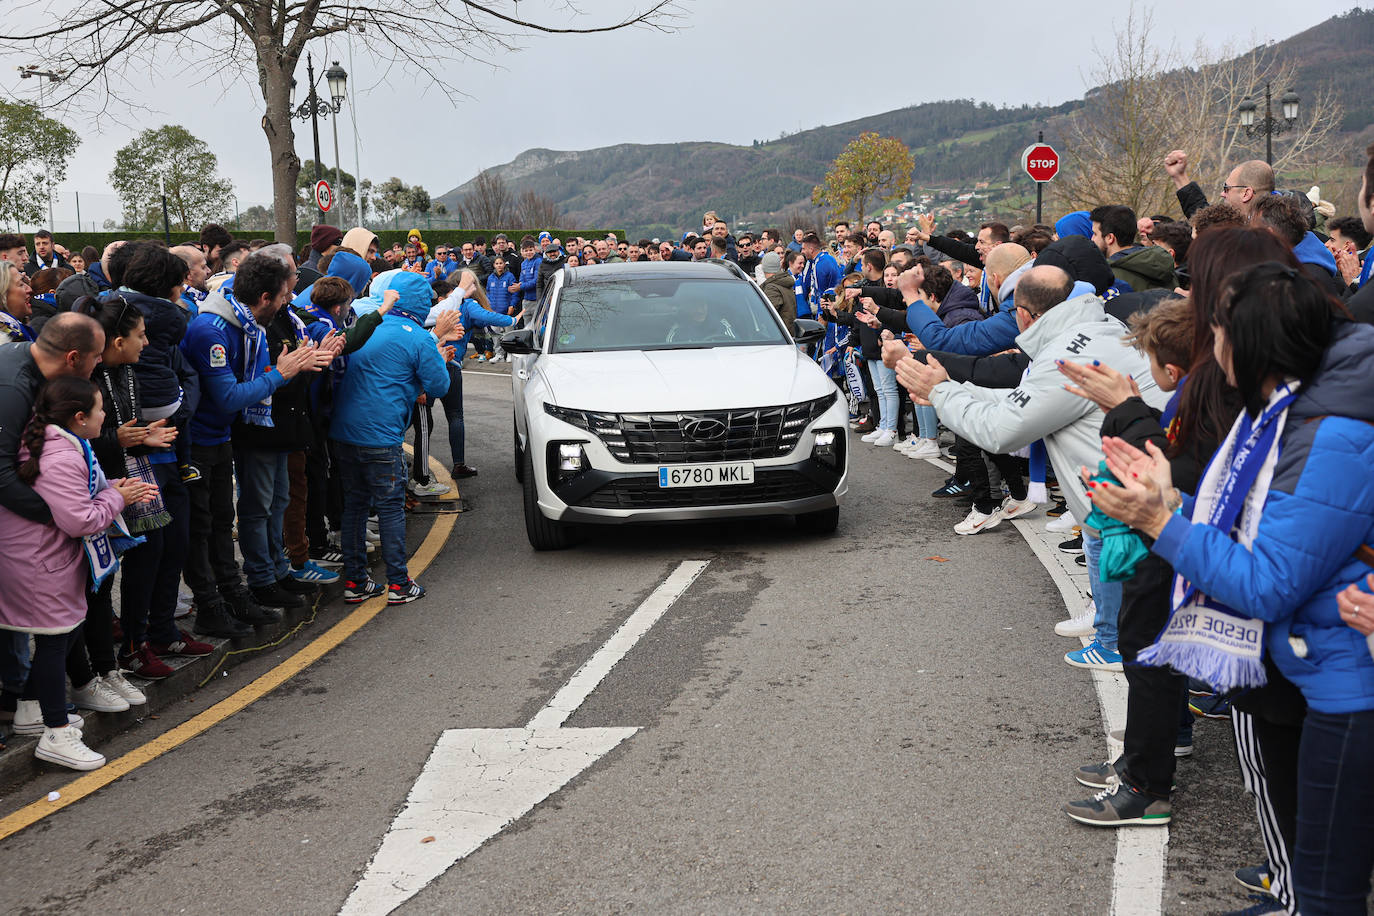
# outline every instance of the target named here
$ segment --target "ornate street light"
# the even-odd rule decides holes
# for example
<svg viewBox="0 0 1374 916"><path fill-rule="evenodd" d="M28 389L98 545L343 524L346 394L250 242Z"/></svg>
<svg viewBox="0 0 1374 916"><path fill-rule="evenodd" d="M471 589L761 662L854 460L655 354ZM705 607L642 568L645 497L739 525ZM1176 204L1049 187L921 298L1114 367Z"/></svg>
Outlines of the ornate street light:
<svg viewBox="0 0 1374 916"><path fill-rule="evenodd" d="M1262 133L1266 140L1266 162L1272 166L1273 159L1272 148L1272 137L1295 127L1298 118L1300 101L1299 96L1290 89L1280 99L1282 118L1275 118L1272 109L1271 83L1265 81L1264 118L1257 119L1258 104L1247 96L1238 106L1239 121L1248 138Z"/></svg>

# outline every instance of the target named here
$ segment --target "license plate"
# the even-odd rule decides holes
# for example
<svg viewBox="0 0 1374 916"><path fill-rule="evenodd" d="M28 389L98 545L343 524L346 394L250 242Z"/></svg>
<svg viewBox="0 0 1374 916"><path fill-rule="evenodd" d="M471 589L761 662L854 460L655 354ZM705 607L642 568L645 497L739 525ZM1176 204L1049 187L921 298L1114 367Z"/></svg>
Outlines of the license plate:
<svg viewBox="0 0 1374 916"><path fill-rule="evenodd" d="M754 466L752 462L733 462L727 463L668 466L659 467L659 488L673 488L749 484L754 481Z"/></svg>

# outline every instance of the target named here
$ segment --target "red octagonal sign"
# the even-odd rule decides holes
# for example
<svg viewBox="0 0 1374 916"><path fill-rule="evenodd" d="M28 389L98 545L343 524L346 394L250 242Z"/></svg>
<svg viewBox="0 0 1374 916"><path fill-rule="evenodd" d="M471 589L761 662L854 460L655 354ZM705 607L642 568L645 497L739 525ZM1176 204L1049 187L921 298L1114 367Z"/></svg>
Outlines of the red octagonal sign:
<svg viewBox="0 0 1374 916"><path fill-rule="evenodd" d="M1031 179L1037 182L1048 182L1056 176L1059 170L1059 156L1052 146L1044 143L1038 143L1027 147L1022 156L1022 166Z"/></svg>

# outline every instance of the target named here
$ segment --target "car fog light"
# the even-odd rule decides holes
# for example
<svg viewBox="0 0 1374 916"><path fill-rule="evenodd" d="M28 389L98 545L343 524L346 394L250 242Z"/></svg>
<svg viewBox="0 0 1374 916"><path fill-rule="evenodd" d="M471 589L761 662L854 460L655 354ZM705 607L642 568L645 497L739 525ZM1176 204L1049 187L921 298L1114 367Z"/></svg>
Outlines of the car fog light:
<svg viewBox="0 0 1374 916"><path fill-rule="evenodd" d="M814 440L815 444L814 453L819 456L833 457L835 453L835 433L832 431L823 431L815 434Z"/></svg>

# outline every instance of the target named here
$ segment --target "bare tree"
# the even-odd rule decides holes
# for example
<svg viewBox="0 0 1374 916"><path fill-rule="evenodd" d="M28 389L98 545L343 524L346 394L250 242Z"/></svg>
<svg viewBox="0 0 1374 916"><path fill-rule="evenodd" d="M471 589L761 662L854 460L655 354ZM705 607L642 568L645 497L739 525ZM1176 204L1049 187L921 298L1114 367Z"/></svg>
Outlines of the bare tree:
<svg viewBox="0 0 1374 916"><path fill-rule="evenodd" d="M782 212L779 217L779 224L786 237L790 238L796 229L801 229L805 232L816 232L823 235L823 229L826 219L826 213L821 207L815 207L793 206Z"/></svg>
<svg viewBox="0 0 1374 916"><path fill-rule="evenodd" d="M678 0L646 0L619 19L601 25L566 27L531 20L473 0L426 0L358 5L354 0L122 0L90 4L77 0L12 0L6 11L6 25L0 27L0 51L31 53L53 68L73 71L55 104L86 97L103 111L111 99L138 97L147 68L182 62L188 72L254 75L264 104L261 127L268 141L272 169L277 240L294 242L296 226L295 183L301 165L295 149L290 96L292 78L306 49L330 35L347 31L373 58L429 81L455 100L459 95L445 73L445 63L466 59L486 60L516 50L521 38L531 33L584 34L640 27L668 30L679 15ZM14 23L30 20L42 23L30 31L11 32Z"/></svg>
<svg viewBox="0 0 1374 916"><path fill-rule="evenodd" d="M1052 202L1063 210L1086 209L1109 202L1130 205L1139 213L1178 212L1174 188L1163 169L1163 158L1174 148L1188 152L1190 176L1208 191L1218 188L1230 168L1241 161L1263 156L1263 137L1247 138L1235 112L1244 97L1262 98L1266 81L1285 92L1296 76L1296 66L1280 61L1272 48L1263 45L1243 54L1230 47L1215 48L1199 45L1188 60L1173 50L1159 50L1152 41L1152 17L1132 7L1110 50L1098 52L1096 65L1088 77L1096 87L1088 93L1084 107L1071 116L1062 147L1064 170L1050 188ZM1304 102L1300 124L1275 142L1274 166L1277 173L1295 169L1314 153L1333 161L1341 157L1328 147L1342 117L1332 89L1326 88Z"/></svg>
<svg viewBox="0 0 1374 916"><path fill-rule="evenodd" d="M512 217L514 203L511 191L500 174L493 169L484 169L474 178L470 189L458 199L457 205L464 218L472 227L495 229L506 226Z"/></svg>
<svg viewBox="0 0 1374 916"><path fill-rule="evenodd" d="M562 220L562 214L556 202L550 198L542 196L531 190L526 190L520 194L516 205L515 214L516 227L527 229L555 229ZM493 228L498 224L490 224Z"/></svg>

